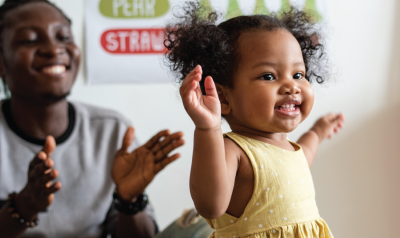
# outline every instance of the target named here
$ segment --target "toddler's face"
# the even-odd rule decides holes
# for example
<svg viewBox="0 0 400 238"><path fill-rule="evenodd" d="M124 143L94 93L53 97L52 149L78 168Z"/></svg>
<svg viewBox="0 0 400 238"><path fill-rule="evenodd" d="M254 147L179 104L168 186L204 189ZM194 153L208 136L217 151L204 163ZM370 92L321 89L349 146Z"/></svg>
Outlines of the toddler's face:
<svg viewBox="0 0 400 238"><path fill-rule="evenodd" d="M269 132L275 133L280 132L288 133L294 130L309 114L313 105L314 96L312 88L305 78L305 67L300 46L292 34L283 29L277 29L272 31L256 31L243 33L240 37L239 42L239 52L240 56L238 65L234 75L233 88L228 90L226 96L229 103L230 111L225 117L233 130L241 128L247 128L254 131Z"/></svg>

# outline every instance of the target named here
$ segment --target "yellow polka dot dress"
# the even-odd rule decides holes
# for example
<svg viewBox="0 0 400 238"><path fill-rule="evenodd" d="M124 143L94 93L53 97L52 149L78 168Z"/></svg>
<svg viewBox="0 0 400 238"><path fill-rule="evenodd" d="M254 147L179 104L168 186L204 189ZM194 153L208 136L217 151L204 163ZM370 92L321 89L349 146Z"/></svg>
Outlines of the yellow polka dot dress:
<svg viewBox="0 0 400 238"><path fill-rule="evenodd" d="M255 181L253 194L241 217L237 218L226 213L217 219L206 220L215 231L209 238L334 238L324 220L320 218L316 204L314 187L310 171L305 157L301 147L297 143L289 142L295 147L296 151L288 151L278 147L231 132L225 135L237 143L249 157L253 168Z"/></svg>

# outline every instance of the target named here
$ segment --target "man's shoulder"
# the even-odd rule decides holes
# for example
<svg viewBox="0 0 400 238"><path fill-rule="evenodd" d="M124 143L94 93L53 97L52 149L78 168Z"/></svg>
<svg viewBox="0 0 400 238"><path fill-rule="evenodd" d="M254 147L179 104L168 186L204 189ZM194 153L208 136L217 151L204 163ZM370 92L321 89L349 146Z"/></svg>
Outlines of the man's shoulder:
<svg viewBox="0 0 400 238"><path fill-rule="evenodd" d="M83 120L88 120L92 122L109 123L119 123L126 124L124 125L128 126L131 124L129 120L120 113L114 110L106 108L96 106L80 102L73 101L69 101L73 106L76 112L77 116L78 117L79 117Z"/></svg>

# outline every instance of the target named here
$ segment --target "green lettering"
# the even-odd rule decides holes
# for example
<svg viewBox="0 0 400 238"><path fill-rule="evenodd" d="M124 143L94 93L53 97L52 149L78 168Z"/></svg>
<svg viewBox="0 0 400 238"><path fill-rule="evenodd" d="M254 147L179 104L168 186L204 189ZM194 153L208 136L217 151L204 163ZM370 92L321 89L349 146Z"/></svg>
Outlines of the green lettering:
<svg viewBox="0 0 400 238"><path fill-rule="evenodd" d="M99 9L102 15L112 18L154 18L159 17L167 13L170 7L169 0L101 0L99 4Z"/></svg>

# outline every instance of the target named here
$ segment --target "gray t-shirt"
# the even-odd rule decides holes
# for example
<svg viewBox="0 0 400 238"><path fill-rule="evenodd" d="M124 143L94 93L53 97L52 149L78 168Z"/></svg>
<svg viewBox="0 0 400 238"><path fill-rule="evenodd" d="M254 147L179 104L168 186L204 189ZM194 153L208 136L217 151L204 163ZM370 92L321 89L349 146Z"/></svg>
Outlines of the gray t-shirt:
<svg viewBox="0 0 400 238"><path fill-rule="evenodd" d="M112 201L112 194L115 186L111 177L111 171L114 155L121 145L124 134L130 123L121 115L117 112L80 103L74 102L69 104L69 125L67 131L60 137L56 139L57 146L51 157L54 161L54 167L60 172L57 181L61 181L62 189L56 193L53 203L48 207L47 211L39 214L40 223L36 228L26 230L25 237L99 237L101 230L100 225L104 222ZM21 191L26 184L28 167L29 163L42 148L44 141L29 137L21 132L14 124L8 113L4 114L4 106L9 105L9 101L0 101L0 112L0 200L6 200L9 193ZM136 138L131 149L139 147ZM154 218L151 207L147 212Z"/></svg>

